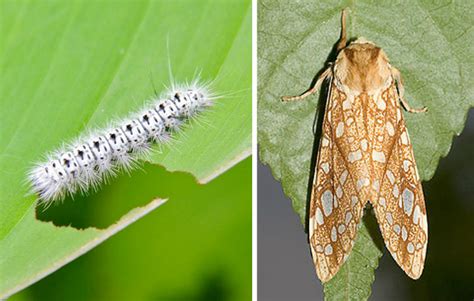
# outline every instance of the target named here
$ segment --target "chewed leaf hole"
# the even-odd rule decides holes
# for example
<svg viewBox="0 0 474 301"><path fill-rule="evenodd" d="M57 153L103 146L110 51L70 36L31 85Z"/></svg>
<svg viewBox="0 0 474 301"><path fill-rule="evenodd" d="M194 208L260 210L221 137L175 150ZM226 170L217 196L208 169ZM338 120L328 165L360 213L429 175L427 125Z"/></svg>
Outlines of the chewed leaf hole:
<svg viewBox="0 0 474 301"><path fill-rule="evenodd" d="M79 229L84 229L92 227L100 229L104 229L115 223L124 215L134 208L143 206L157 198L166 198L171 200L175 197L179 197L182 192L174 188L178 185L185 187L199 186L193 176L184 172L169 172L163 167L147 163L140 168L128 174L124 173L115 178L110 180L108 184L103 185L99 191L93 192L89 192L85 195L78 195L73 198L69 197L62 202L56 202L46 209L42 205L37 205L36 210L36 218L42 221L51 222L57 226L70 226Z"/></svg>

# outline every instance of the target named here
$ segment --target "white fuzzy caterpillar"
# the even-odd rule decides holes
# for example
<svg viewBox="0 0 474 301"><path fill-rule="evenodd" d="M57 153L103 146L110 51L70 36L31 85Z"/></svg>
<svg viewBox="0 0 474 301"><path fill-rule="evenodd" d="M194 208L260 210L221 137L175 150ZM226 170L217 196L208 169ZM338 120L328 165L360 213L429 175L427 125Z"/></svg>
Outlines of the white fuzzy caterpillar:
<svg viewBox="0 0 474 301"><path fill-rule="evenodd" d="M86 192L90 187L95 188L108 177L115 175L117 170L123 169L129 170L133 167L133 163L143 155L149 153L152 142L161 143L166 142L169 138L171 133L179 129L182 122L194 116L204 109L212 105L212 101L218 97L210 93L207 85L201 85L196 81L191 84L174 87L160 97L152 99L149 105L125 119L117 122L105 129L96 131L88 136L79 139L48 156L46 162L37 164L30 170L28 177L32 192L39 196L39 202L48 205L55 201L60 200L79 191Z"/></svg>

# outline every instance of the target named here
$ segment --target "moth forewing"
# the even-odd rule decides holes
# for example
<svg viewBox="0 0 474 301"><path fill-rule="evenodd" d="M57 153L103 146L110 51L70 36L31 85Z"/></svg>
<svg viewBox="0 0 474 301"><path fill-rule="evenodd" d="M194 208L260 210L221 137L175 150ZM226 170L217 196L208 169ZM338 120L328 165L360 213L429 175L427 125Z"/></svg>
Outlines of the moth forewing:
<svg viewBox="0 0 474 301"><path fill-rule="evenodd" d="M357 190L357 183L351 179L351 172L345 164L339 164L345 161L343 154L340 150L338 144L344 143L342 129L339 125L342 120L343 103L347 99L346 95L337 88L336 84L332 84L330 93L331 97L328 102L323 123L322 135L318 156L310 205L310 225L309 232L313 258L319 278L324 282L332 278L349 255L353 245L358 225L362 214L363 204ZM363 164L359 168L364 169Z"/></svg>
<svg viewBox="0 0 474 301"><path fill-rule="evenodd" d="M403 87L399 71L391 66L384 51L373 43L361 38L345 46L345 20L343 11L341 38L337 48L339 52L333 65L323 72L313 88L300 96L284 97L283 100L300 100L315 92L326 78L331 78L330 90L324 118L311 195L309 217L309 237L311 251L318 276L323 282L330 280L338 271L349 255L355 242L357 227L360 222L365 204L371 201L386 245L396 261L409 276L415 279L420 276L423 268L427 242L427 221L422 189L408 134L401 111L400 101L409 112L425 111L425 109L411 109L403 96Z"/></svg>
<svg viewBox="0 0 474 301"><path fill-rule="evenodd" d="M373 204L383 237L386 245L395 260L410 277L416 279L420 277L423 269L428 237L427 218L422 188L413 154L412 148L402 114L395 132L396 137L392 148L392 155L389 159L384 170L383 180L378 198Z"/></svg>

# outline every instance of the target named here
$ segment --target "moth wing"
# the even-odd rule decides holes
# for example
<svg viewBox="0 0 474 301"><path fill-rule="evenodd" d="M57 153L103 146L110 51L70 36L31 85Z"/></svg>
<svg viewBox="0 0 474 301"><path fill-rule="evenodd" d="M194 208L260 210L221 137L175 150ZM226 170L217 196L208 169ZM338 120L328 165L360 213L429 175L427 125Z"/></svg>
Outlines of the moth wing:
<svg viewBox="0 0 474 301"><path fill-rule="evenodd" d="M351 143L347 140L347 136L340 135L337 125L348 117L340 112L345 95L332 85L331 91L322 126L322 135L320 143L310 204L309 231L309 236L311 251L317 274L322 282L328 282L338 271L347 258L352 249L361 217L363 213L363 207L365 203L356 189L356 184L353 180L359 178L352 176L355 171L354 166L347 165L347 152Z"/></svg>
<svg viewBox="0 0 474 301"><path fill-rule="evenodd" d="M394 126L393 130L389 127L385 130L394 137L386 144L392 147L385 146L384 150L386 161L382 168L378 170L380 185L378 197L373 202L375 213L386 245L398 265L413 279L418 279L421 275L423 269L426 251L428 234L427 229L427 218L423 193L413 153L412 147L397 98L393 87L391 99L387 99L387 110L392 110L394 114L388 114L394 118L393 122ZM391 136L386 134L385 138Z"/></svg>

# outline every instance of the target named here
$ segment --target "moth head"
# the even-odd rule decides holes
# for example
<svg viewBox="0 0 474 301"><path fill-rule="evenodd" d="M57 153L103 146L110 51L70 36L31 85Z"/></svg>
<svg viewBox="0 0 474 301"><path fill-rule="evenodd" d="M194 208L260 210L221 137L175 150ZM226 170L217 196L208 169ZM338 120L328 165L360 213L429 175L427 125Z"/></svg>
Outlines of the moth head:
<svg viewBox="0 0 474 301"><path fill-rule="evenodd" d="M372 42L368 40L364 37L360 37L358 38L350 44L369 44L375 46L375 43Z"/></svg>
<svg viewBox="0 0 474 301"><path fill-rule="evenodd" d="M387 57L383 50L372 42L368 41L364 38L359 38L340 51L335 63L335 76L341 85L346 87L354 93L359 94L364 92L371 94L384 87L391 78L391 74L389 62Z"/></svg>

